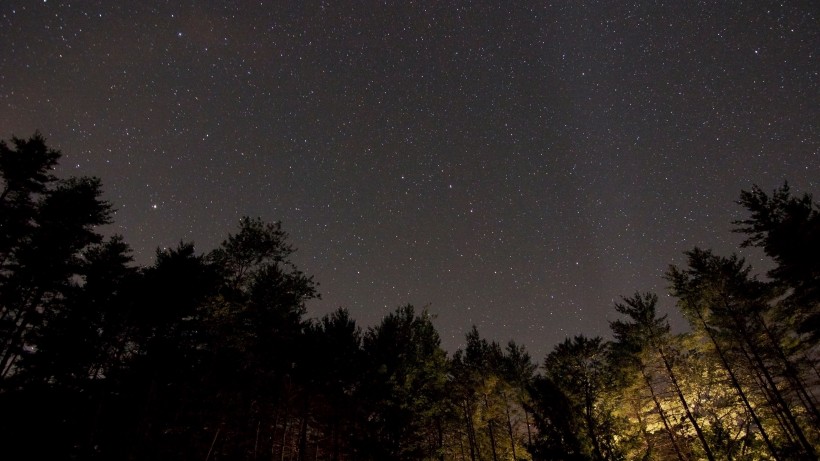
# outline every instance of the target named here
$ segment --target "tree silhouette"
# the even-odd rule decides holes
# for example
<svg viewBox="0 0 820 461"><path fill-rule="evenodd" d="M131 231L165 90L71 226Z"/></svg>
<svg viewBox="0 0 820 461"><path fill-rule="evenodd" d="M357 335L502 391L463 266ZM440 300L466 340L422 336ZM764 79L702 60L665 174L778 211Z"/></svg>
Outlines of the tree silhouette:
<svg viewBox="0 0 820 461"><path fill-rule="evenodd" d="M60 152L46 148L42 137L36 134L27 141L13 137L14 151L4 143L0 144L0 175L4 179L3 191L0 195L0 263L2 284L0 288L0 378L6 378L16 373L19 358L28 350L36 350L38 330L45 325L46 318L56 316L63 301L76 286L75 278L82 276L84 262L82 252L102 241L102 237L94 228L111 221L111 206L101 199L101 184L97 178L73 178L58 180L48 172L56 165Z"/></svg>
<svg viewBox="0 0 820 461"><path fill-rule="evenodd" d="M578 425L578 417L574 411L572 403L560 387L547 377L539 376L534 381L530 390L532 401L531 411L538 431L530 448L535 459L546 461L558 460L575 461L585 461L590 459L586 453L579 437L583 431Z"/></svg>
<svg viewBox="0 0 820 461"><path fill-rule="evenodd" d="M41 196L56 180L51 171L56 166L61 155L59 151L47 148L44 139L38 132L27 140L13 137L11 141L12 147L0 139L0 176L3 180L2 192L0 192L0 265L4 279L15 266L15 254L27 241L33 226L38 207L37 203Z"/></svg>
<svg viewBox="0 0 820 461"><path fill-rule="evenodd" d="M803 460L816 459L820 442L817 357L820 335L820 209L808 194L794 197L786 184L769 195L756 187L739 198L751 216L734 224L747 238L743 245L760 247L776 263L766 279L759 279L741 257L722 257L699 247L687 252L686 266L671 266L666 275L676 306L689 322L691 330L674 335L655 295L638 293L614 305L621 318L610 323L614 340L576 335L555 346L539 371L524 348L512 340L505 346L481 337L475 325L466 335L465 346L447 357L429 312L403 305L363 332L344 307L321 318L307 321L308 302L319 297L318 284L292 262L294 250L281 224L246 217L218 248L199 254L190 242L157 251L153 265L134 267L127 243L119 236L104 237L97 227L112 220L112 206L101 198L101 182L94 178L57 178L53 173L60 157L37 132L30 138L0 142L0 435L4 459L107 459L392 460L518 461L523 460Z"/></svg>
<svg viewBox="0 0 820 461"><path fill-rule="evenodd" d="M438 458L442 440L439 429L446 415L445 408L438 404L444 400L447 374L446 353L440 348L440 339L426 310L417 315L413 306L407 304L385 317L380 324L368 330L364 338L364 349L368 363L367 381L361 389L368 414L368 430L373 443L363 447L371 459L393 460Z"/></svg>

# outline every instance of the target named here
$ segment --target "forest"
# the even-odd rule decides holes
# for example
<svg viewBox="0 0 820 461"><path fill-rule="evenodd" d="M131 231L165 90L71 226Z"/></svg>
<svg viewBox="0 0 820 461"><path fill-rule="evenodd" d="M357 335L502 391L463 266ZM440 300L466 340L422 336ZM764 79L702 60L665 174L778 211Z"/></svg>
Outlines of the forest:
<svg viewBox="0 0 820 461"><path fill-rule="evenodd" d="M475 327L466 335L464 348L448 354L442 347L430 312L407 305L400 307L365 329L343 308L318 320L306 318L306 303L320 295L315 280L292 263L293 248L282 225L245 217L217 248L201 253L190 242L158 251L152 266L135 266L123 237L102 235L100 227L113 221L113 205L103 199L100 179L84 177L58 178L55 174L61 154L38 133L27 139L16 138L0 143L0 443L4 459L153 460L456 460L461 461L580 460L817 460L820 447L820 414L817 397L820 384L820 208L809 193L794 194L786 184L770 193L756 186L740 193L737 203L747 217L733 224L746 246L759 248L771 261L771 271L758 276L738 255L720 255L703 248L686 249L687 264L667 269L668 292L689 324L686 333L673 333L666 317L658 313L658 294L636 291L611 307L617 313L609 338L576 335L559 344L543 359L533 357L515 341L503 344L483 338Z"/></svg>

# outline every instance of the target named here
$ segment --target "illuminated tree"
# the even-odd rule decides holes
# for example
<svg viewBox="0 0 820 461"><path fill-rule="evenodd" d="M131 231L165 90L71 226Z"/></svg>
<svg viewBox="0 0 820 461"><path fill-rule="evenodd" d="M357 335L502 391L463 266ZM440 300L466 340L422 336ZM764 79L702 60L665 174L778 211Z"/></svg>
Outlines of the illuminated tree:
<svg viewBox="0 0 820 461"><path fill-rule="evenodd" d="M523 345L516 344L514 340L510 340L506 348L506 353L504 357L504 367L506 379L512 387L515 399L519 406L524 417L524 424L527 436L527 444L532 444L532 435L529 411L527 409L530 404L530 400L527 390L531 385L535 376L536 366ZM514 430L510 428L511 433Z"/></svg>
<svg viewBox="0 0 820 461"><path fill-rule="evenodd" d="M465 347L455 352L451 361L451 389L460 417L457 432L461 444L466 439L465 459L468 452L471 459L514 460L529 459L525 447L532 442L530 415L525 405L529 404L528 388L532 381L535 369L525 349L511 341L505 350L497 343L482 338L474 325L467 334Z"/></svg>
<svg viewBox="0 0 820 461"><path fill-rule="evenodd" d="M648 293L643 295L637 294L631 298L624 298L622 303L616 303L615 307L618 312L628 317L629 321L618 320L610 324L616 339L620 342L626 344L639 356L645 352L649 352L659 358L669 383L695 433L707 459L714 461L715 457L709 445L699 422L693 413L681 387L680 379L673 366L674 354L674 348L670 347L670 328L665 316L658 317L656 312L657 296L653 294ZM681 457L681 448L678 444L667 419L664 423L669 432L671 440L679 457ZM647 377L647 386L653 386L651 378ZM664 414L659 404L658 409L663 420ZM645 371L645 365L639 365Z"/></svg>
<svg viewBox="0 0 820 461"><path fill-rule="evenodd" d="M714 352L729 375L733 385L758 429L771 454L779 459L781 449L774 446L758 413L750 402L751 396L743 390L755 384L740 382L738 365L745 364L749 373L757 382L757 394L763 396L773 416L777 418L782 432L790 440L783 456L811 459L816 457L815 451L794 408L802 405L807 419L817 421L817 410L811 395L798 372L796 363L790 359L783 345L787 333L772 320L772 309L777 293L770 284L760 282L750 276L751 269L738 257L723 258L698 248L687 253L689 266L683 270L673 266L666 276L672 283L672 294L678 298L681 310L689 319L694 329L710 339Z"/></svg>
<svg viewBox="0 0 820 461"><path fill-rule="evenodd" d="M579 418L578 425L583 428L578 435L583 447L583 452L593 460L613 460L621 458L615 442L617 425L613 412L613 401L611 396L616 386L616 374L610 363L608 345L600 337L590 338L583 336L576 336L557 345L547 357L544 364L546 376L561 389L568 399L575 414Z"/></svg>

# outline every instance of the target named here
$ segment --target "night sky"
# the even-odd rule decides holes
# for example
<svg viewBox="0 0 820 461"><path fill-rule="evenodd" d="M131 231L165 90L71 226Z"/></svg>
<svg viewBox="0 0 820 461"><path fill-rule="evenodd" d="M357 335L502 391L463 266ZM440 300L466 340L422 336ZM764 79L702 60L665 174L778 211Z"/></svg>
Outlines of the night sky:
<svg viewBox="0 0 820 461"><path fill-rule="evenodd" d="M201 253L216 247L245 215L282 222L296 248L295 263L319 282L322 300L309 303L309 317L317 317L343 305L366 327L402 304L429 305L446 349L455 350L473 323L490 339L523 342L538 360L568 334L607 335L615 301L640 289L666 293L662 273L696 244L727 255L743 238L730 232L732 220L745 216L734 201L755 183L770 191L788 179L794 190L820 193L820 1L718 1L398 2L12 1L0 1L0 138L27 137L39 129L51 147L63 150L60 175L98 175L118 214L106 232L123 234L139 264L151 264L155 249L193 240ZM762 257L751 254L750 263L764 272ZM671 298L660 300L670 312Z"/></svg>

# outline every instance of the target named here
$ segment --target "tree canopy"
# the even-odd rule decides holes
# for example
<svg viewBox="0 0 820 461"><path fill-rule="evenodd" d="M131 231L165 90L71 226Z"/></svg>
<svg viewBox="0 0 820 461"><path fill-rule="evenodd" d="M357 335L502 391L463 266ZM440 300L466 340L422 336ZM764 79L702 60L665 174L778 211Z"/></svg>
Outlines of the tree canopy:
<svg viewBox="0 0 820 461"><path fill-rule="evenodd" d="M121 236L102 234L99 226L113 221L112 205L103 199L99 178L57 178L54 173L61 155L38 134L0 144L0 429L4 459L42 459L455 460L468 461L531 460L816 460L820 443L818 344L820 331L820 210L809 194L794 196L787 184L769 194L755 186L739 195L748 217L735 223L747 246L760 247L775 265L765 276L757 275L739 255L719 255L705 248L685 249L686 263L668 269L669 294L691 327L685 333L673 333L654 293L637 293L614 304L610 339L577 334L558 344L537 366L524 347L511 340L506 346L483 337L474 325L466 335L463 348L448 354L441 346L433 314L408 304L389 312L376 324L362 328L344 307L318 319L307 318L309 301L320 296L318 283L293 263L294 249L281 223L245 217L217 248L200 253L190 241L157 251L153 265L134 266L129 246Z"/></svg>

